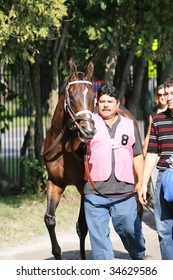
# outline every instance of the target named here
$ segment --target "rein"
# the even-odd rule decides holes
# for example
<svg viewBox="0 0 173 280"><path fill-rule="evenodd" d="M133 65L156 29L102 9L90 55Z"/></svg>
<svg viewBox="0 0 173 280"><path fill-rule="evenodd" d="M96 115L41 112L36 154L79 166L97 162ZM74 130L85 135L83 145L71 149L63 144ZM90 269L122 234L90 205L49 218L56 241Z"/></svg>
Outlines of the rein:
<svg viewBox="0 0 173 280"><path fill-rule="evenodd" d="M113 195L107 195L103 194L97 190L95 185L90 175L88 162L86 153L85 152L84 159L84 165L86 174L89 182L90 182L91 186L98 194L107 198L126 198L134 196L138 193L137 192L129 193Z"/></svg>
<svg viewBox="0 0 173 280"><path fill-rule="evenodd" d="M60 133L55 140L51 145L45 152L44 150L44 146L43 146L41 151L41 155L44 156L48 154L53 151L53 150L61 139L65 131L65 129L67 125L67 123L66 123L63 128L60 132Z"/></svg>

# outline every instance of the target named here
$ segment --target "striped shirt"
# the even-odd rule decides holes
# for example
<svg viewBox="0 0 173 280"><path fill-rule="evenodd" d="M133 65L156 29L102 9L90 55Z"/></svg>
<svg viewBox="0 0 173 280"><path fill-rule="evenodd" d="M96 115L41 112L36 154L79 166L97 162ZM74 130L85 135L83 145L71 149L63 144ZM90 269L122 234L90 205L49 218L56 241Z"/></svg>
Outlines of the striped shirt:
<svg viewBox="0 0 173 280"><path fill-rule="evenodd" d="M155 115L152 122L149 140L147 152L152 153L156 153L158 154L160 158L156 166L159 170L165 170L168 166L167 162L166 164L166 159L168 159L173 153L173 118L169 109L165 111Z"/></svg>

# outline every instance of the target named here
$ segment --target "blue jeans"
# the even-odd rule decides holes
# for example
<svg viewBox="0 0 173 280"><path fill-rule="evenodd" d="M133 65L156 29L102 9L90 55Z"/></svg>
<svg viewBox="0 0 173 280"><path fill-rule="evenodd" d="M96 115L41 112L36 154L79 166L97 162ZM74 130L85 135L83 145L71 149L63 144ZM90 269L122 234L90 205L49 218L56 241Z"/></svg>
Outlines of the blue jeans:
<svg viewBox="0 0 173 280"><path fill-rule="evenodd" d="M110 232L109 223L111 218L112 223L115 230L120 237L126 250L128 251L132 259L143 259L145 255L145 242L143 237L140 219L137 213L137 205L135 197L125 198L127 199L117 198L107 198L99 195L87 194L84 199L84 203L86 219L90 238L93 255L94 260L114 260L114 253L112 245L110 238Z"/></svg>
<svg viewBox="0 0 173 280"><path fill-rule="evenodd" d="M156 184L154 202L154 209L155 221L159 240L161 255L162 259L165 260L173 260L173 203L169 203L164 199L163 188L161 184L161 179L163 172L159 172Z"/></svg>

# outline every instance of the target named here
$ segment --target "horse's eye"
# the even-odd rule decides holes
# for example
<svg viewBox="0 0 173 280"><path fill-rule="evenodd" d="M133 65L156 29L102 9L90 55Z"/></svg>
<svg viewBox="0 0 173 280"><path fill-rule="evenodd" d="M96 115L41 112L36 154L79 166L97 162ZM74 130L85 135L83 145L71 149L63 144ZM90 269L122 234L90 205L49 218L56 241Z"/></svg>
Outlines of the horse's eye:
<svg viewBox="0 0 173 280"><path fill-rule="evenodd" d="M74 102L75 100L74 101L74 96L69 95L71 96L69 96L70 102Z"/></svg>

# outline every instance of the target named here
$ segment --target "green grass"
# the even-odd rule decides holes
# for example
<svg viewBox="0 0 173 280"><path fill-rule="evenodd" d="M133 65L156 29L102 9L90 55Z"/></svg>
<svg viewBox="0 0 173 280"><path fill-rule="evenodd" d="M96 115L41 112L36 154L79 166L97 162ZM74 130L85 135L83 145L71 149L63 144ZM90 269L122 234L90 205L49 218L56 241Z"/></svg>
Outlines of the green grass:
<svg viewBox="0 0 173 280"><path fill-rule="evenodd" d="M46 209L46 195L41 195L37 196L31 195L18 195L20 196L1 197L0 200L0 248L20 245L29 242L33 239L42 235L48 234L46 227L44 223L44 216ZM69 186L65 192L62 198L59 206L56 212L56 219L58 226L58 230L66 230L75 227L76 221L77 220L80 202L80 197L76 190L74 186Z"/></svg>

